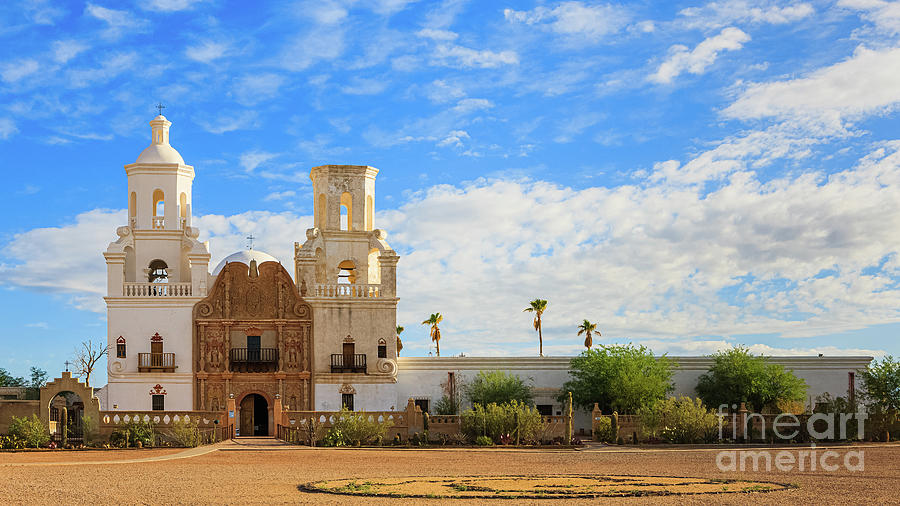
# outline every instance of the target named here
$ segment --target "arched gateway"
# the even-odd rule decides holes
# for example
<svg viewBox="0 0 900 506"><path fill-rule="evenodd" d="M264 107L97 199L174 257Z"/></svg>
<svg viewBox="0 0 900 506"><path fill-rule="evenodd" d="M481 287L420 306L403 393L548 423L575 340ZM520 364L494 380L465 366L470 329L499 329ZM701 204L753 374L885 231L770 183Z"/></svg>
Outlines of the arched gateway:
<svg viewBox="0 0 900 506"><path fill-rule="evenodd" d="M212 411L234 409L234 421L241 435L273 435L277 412L273 417L274 399L292 399L297 405L285 405L284 410L312 410L314 405L312 382L312 313L285 269L268 255L254 250L230 255L216 271L216 277L209 296L196 304L193 311L194 335L195 409Z"/></svg>

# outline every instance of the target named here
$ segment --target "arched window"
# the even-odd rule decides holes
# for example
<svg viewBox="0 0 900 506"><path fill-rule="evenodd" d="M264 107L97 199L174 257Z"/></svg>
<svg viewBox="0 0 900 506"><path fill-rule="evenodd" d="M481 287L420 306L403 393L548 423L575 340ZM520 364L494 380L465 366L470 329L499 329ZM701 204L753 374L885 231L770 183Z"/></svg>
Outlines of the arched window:
<svg viewBox="0 0 900 506"><path fill-rule="evenodd" d="M152 228L157 229L164 229L165 201L164 192L158 188L153 194L153 213Z"/></svg>
<svg viewBox="0 0 900 506"><path fill-rule="evenodd" d="M116 358L126 358L126 341L123 336L119 336L116 341Z"/></svg>
<svg viewBox="0 0 900 506"><path fill-rule="evenodd" d="M374 208L373 201L373 197L370 195L366 197L366 230L369 231L373 230L374 223L373 220Z"/></svg>
<svg viewBox="0 0 900 506"><path fill-rule="evenodd" d="M353 228L353 202L352 195L348 192L344 192L341 196L341 222L340 224L341 230L351 231Z"/></svg>
<svg viewBox="0 0 900 506"><path fill-rule="evenodd" d="M186 224L186 219L188 215L188 209L187 198L186 193L182 192L179 198L179 212L181 220L181 227L183 228Z"/></svg>
<svg viewBox="0 0 900 506"><path fill-rule="evenodd" d="M168 281L167 264L162 260L157 259L152 261L149 266L149 282L154 283L167 283Z"/></svg>
<svg viewBox="0 0 900 506"><path fill-rule="evenodd" d="M378 342L377 353L377 357L380 358L387 358L387 350L386 343L385 339L381 338Z"/></svg>
<svg viewBox="0 0 900 506"><path fill-rule="evenodd" d="M355 265L353 261L349 260L345 260L340 263L338 267L339 267L338 282L340 284L355 284L356 278Z"/></svg>

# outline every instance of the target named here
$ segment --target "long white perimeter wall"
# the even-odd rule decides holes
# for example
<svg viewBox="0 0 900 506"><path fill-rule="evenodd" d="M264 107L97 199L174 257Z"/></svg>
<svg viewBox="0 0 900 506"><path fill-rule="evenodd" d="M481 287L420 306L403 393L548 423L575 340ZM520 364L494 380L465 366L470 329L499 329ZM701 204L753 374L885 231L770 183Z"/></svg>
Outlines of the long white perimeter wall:
<svg viewBox="0 0 900 506"><path fill-rule="evenodd" d="M454 372L458 380L469 381L480 371L502 370L520 377L532 386L535 396L535 404L553 405L553 414L562 414L563 405L555 399L563 385L569 378L569 365L572 357L399 357L398 362L397 404L408 399L427 399L432 407L445 394L441 385L447 381L448 372ZM783 365L805 381L809 387L808 402L813 403L816 397L827 392L834 396L846 396L849 385L849 373L865 368L873 357L771 357L772 362ZM708 357L671 357L678 364L673 376L675 387L673 395L696 396L695 389L699 377L709 369L714 361ZM575 431L590 428L590 415L586 412L575 412Z"/></svg>

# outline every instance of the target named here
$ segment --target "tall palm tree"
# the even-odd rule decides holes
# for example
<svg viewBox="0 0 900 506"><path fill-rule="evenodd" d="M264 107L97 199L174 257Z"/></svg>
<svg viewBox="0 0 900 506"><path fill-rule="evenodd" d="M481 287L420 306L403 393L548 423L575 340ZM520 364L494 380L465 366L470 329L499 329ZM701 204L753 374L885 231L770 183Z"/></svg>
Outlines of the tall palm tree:
<svg viewBox="0 0 900 506"><path fill-rule="evenodd" d="M439 342L441 337L439 327L438 329L438 324L442 322L443 316L439 313L435 313L430 315L428 319L422 322L423 325L431 325L430 335L432 340L436 345L437 356L439 357L440 353Z"/></svg>
<svg viewBox="0 0 900 506"><path fill-rule="evenodd" d="M578 335L587 334L584 343L586 348L590 349L592 345L592 333L596 332L598 336L601 336L600 332L596 330L597 324L595 323L591 323L589 320L585 319L579 327Z"/></svg>
<svg viewBox="0 0 900 506"><path fill-rule="evenodd" d="M524 309L523 312L531 312L535 313L534 323L534 329L539 333L539 352L540 356L543 356L542 347L542 314L546 309L548 304L548 300L535 299L530 302L530 306Z"/></svg>
<svg viewBox="0 0 900 506"><path fill-rule="evenodd" d="M405 330L403 326L396 326L396 343L398 356L403 347L402 342L400 336L401 333Z"/></svg>

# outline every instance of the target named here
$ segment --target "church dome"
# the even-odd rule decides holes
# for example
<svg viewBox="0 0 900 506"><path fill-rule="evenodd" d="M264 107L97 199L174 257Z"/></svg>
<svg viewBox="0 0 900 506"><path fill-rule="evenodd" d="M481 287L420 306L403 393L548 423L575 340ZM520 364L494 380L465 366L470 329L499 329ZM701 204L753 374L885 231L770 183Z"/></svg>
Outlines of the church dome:
<svg viewBox="0 0 900 506"><path fill-rule="evenodd" d="M251 260L256 260L257 265L270 261L279 262L278 259L264 252L256 250L248 250L244 251L238 251L228 256L217 265L212 274L216 276L221 272L228 263L239 262L249 266Z"/></svg>
<svg viewBox="0 0 900 506"><path fill-rule="evenodd" d="M137 159L136 163L176 163L184 165L184 161L179 152L169 145L156 144L152 144L142 151L142 152Z"/></svg>
<svg viewBox="0 0 900 506"><path fill-rule="evenodd" d="M159 115L150 122L152 133L151 145L146 148L138 157L136 163L165 163L169 164L174 163L184 165L184 161L180 154L169 143L169 130L171 123L163 115Z"/></svg>

